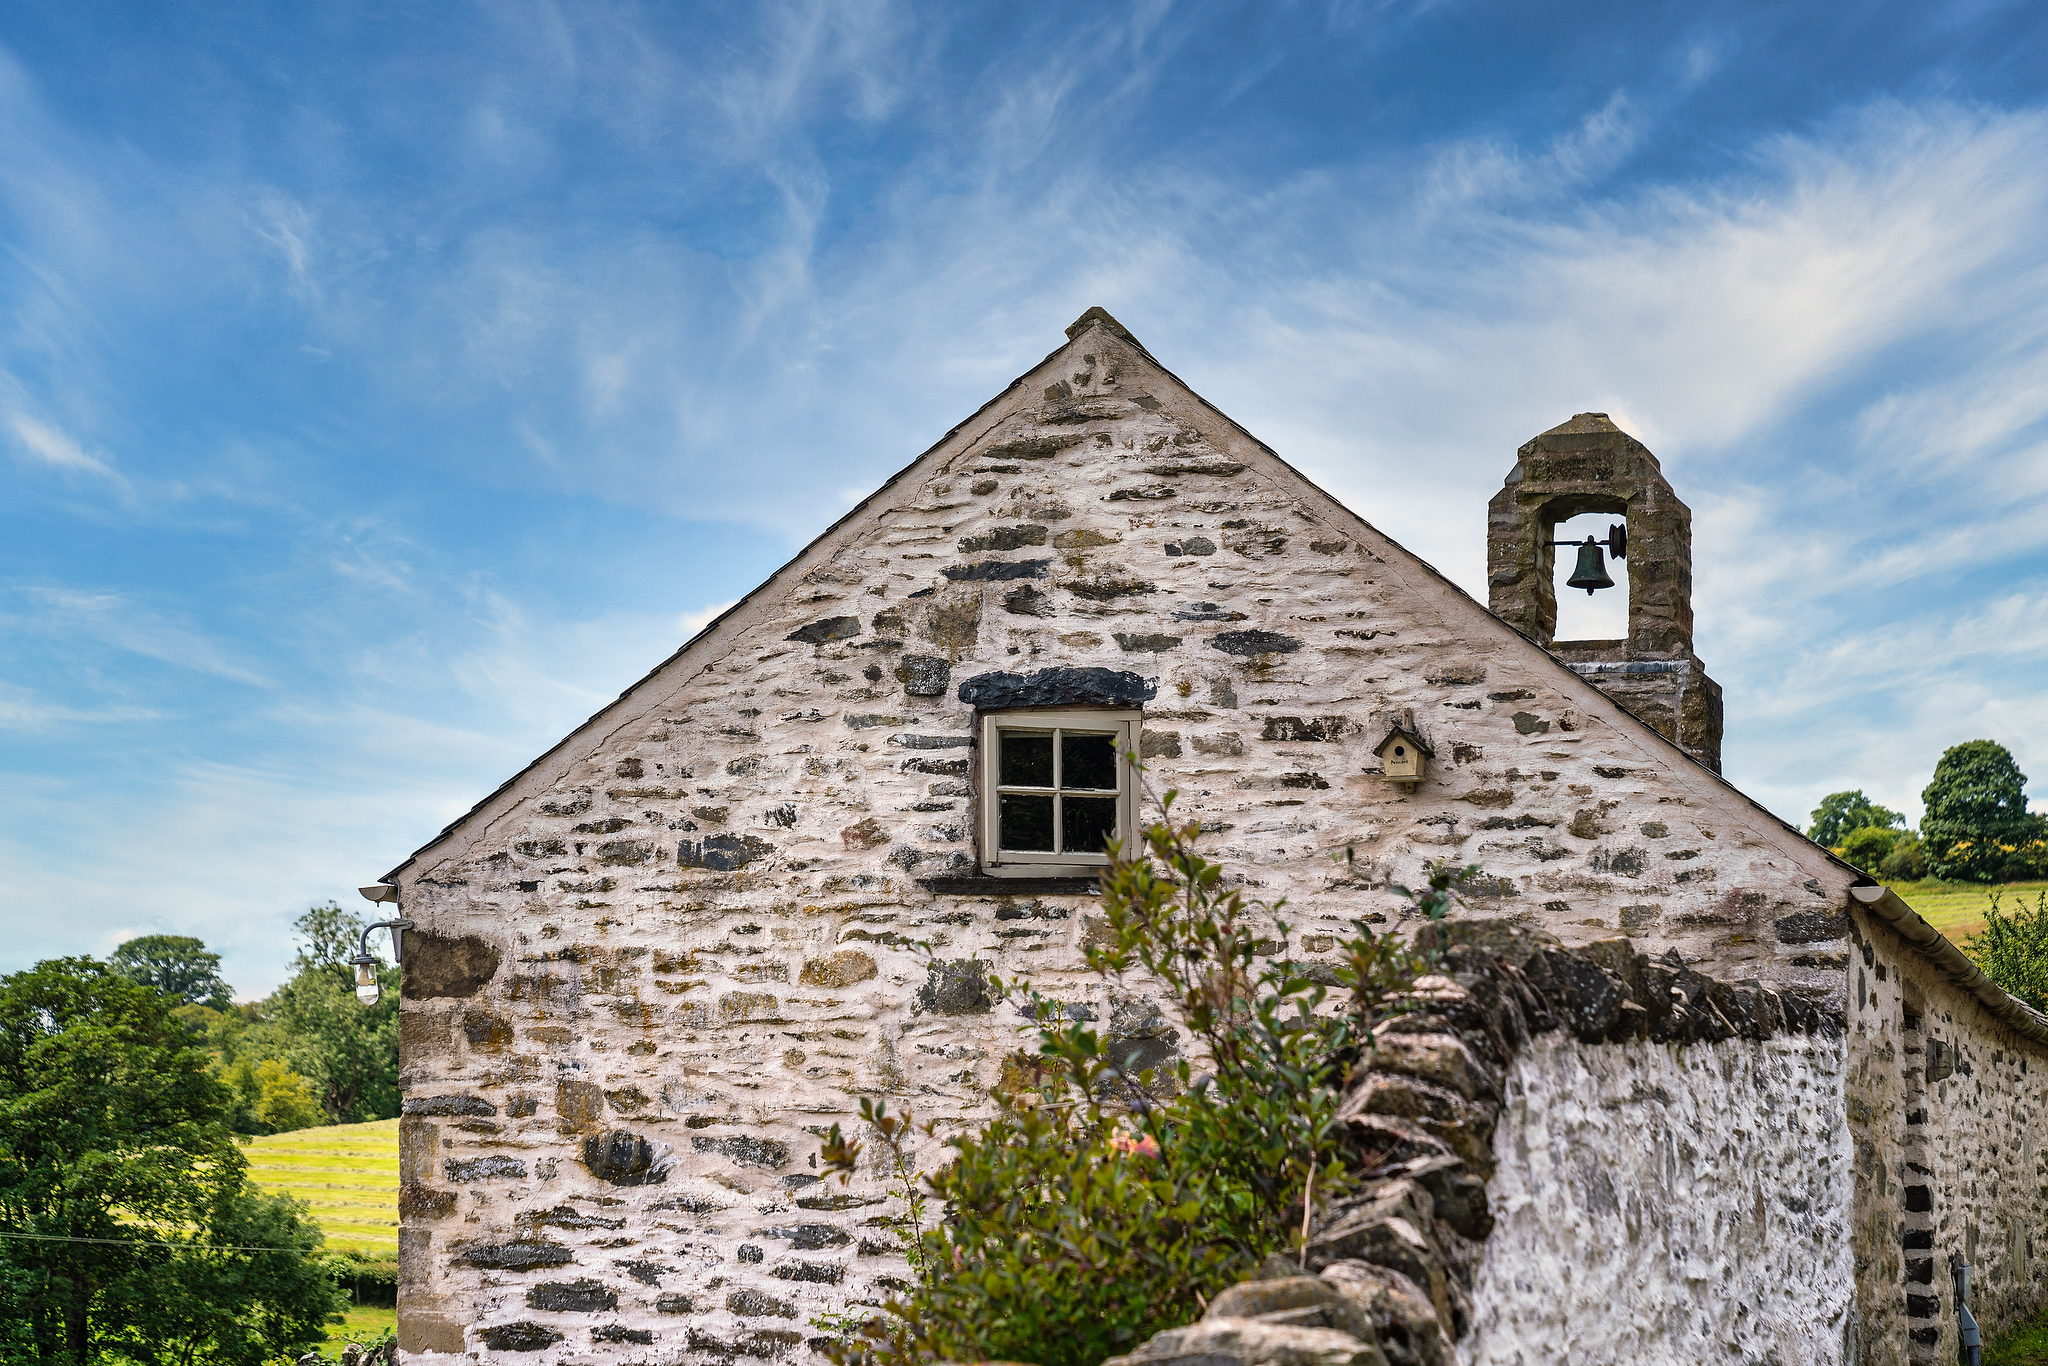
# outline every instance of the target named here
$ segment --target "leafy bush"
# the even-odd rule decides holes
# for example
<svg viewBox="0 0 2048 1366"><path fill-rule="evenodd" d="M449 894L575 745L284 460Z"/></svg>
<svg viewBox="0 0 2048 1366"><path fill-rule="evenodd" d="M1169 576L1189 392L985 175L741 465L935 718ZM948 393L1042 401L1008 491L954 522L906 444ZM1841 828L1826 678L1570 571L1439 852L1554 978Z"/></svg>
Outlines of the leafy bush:
<svg viewBox="0 0 2048 1366"><path fill-rule="evenodd" d="M1905 821L1900 814L1873 802L1860 789L1828 794L1811 814L1812 823L1808 831L1809 837L1827 848L1839 848L1850 834L1864 828L1887 830L1904 827Z"/></svg>
<svg viewBox="0 0 2048 1366"><path fill-rule="evenodd" d="M1898 831L1874 827L1865 827L1854 831L1845 838L1840 848L1841 856L1849 862L1867 871L1879 871L1884 860L1890 855L1900 836Z"/></svg>
<svg viewBox="0 0 2048 1366"><path fill-rule="evenodd" d="M954 1160L925 1183L947 1217L926 1228L920 1203L902 1231L917 1281L835 1356L884 1366L936 1358L1088 1366L1201 1314L1203 1299L1238 1281L1270 1253L1296 1249L1314 1191L1335 1192L1352 1180L1336 1116L1350 1061L1372 1042L1370 1028L1424 965L1394 936L1375 937L1360 921L1333 980L1351 993L1340 1009L1324 1010L1328 990L1299 965L1273 955L1290 927L1255 923L1278 912L1224 888L1223 869L1194 852L1195 825L1172 825L1170 792L1138 858L1118 857L1101 881L1107 943L1087 950L1089 965L1120 1001L1140 1000L1131 985L1163 989L1203 1071L1180 1056L1167 1071L1143 1063L1159 1053L1160 1024L1128 1018L1102 1033L1083 1011L1013 983L998 986L1036 1020L1037 1054L1022 1059L1029 1080L997 1098L1001 1111L981 1133L950 1138ZM907 1195L909 1122L865 1101L862 1110ZM1434 919L1448 911L1455 887L1478 870L1436 868L1417 904ZM825 1148L825 1169L847 1180L862 1153L835 1128Z"/></svg>
<svg viewBox="0 0 2048 1366"><path fill-rule="evenodd" d="M1926 808L1920 827L1930 872L1943 880L1993 882L2026 876L2039 857L2044 833L2042 820L2028 814L2024 789L2026 781L2009 751L1991 740L1975 740L1949 749L1942 757L1922 798Z"/></svg>
<svg viewBox="0 0 2048 1366"><path fill-rule="evenodd" d="M2032 910L2020 903L2009 916L2001 908L2000 895L1994 891L1986 911L1986 929L1969 938L1963 947L2000 987L2036 1009L2048 1012L2048 892L2040 893Z"/></svg>
<svg viewBox="0 0 2048 1366"><path fill-rule="evenodd" d="M1899 833L1889 853L1882 859L1877 870L1880 877L1894 881L1918 881L1927 877L1927 862L1924 849L1917 835L1910 831Z"/></svg>

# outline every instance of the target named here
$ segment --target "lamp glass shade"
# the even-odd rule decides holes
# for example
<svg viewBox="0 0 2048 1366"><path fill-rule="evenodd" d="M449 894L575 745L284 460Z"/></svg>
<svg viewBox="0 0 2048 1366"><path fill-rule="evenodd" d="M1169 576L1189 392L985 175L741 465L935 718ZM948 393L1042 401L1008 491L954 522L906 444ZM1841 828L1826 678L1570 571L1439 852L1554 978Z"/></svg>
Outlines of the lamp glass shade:
<svg viewBox="0 0 2048 1366"><path fill-rule="evenodd" d="M381 992L377 963L374 958L364 955L353 960L355 972L355 993L359 1002L366 1006L373 1006L380 1000Z"/></svg>

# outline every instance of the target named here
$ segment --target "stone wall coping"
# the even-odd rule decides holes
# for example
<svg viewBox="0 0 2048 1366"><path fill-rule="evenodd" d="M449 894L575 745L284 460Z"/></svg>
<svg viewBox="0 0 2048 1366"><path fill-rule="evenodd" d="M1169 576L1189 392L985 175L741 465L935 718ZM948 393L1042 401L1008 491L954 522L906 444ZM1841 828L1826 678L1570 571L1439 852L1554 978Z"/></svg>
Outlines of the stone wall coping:
<svg viewBox="0 0 2048 1366"><path fill-rule="evenodd" d="M1922 958L1937 968L1951 984L1970 993L1995 1017L2034 1044L2048 1051L2048 1017L2003 990L1940 931L1935 929L1890 888L1867 881L1849 888L1852 900L1884 922Z"/></svg>
<svg viewBox="0 0 2048 1366"><path fill-rule="evenodd" d="M1644 674L1689 673L1693 668L1691 660L1667 661L1587 662L1567 661L1568 667L1582 676L1592 674Z"/></svg>

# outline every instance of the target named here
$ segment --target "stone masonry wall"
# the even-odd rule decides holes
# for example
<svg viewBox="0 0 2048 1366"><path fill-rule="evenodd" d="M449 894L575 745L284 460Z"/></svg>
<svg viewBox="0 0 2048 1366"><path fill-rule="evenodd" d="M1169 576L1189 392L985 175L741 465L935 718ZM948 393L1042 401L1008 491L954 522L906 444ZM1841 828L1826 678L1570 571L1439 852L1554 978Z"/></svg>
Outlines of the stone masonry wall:
<svg viewBox="0 0 2048 1366"><path fill-rule="evenodd" d="M396 876L409 917L403 1032L401 1343L406 1353L531 1352L535 1361L800 1355L818 1309L879 1295L898 1271L877 1224L893 1210L878 1182L826 1188L813 1173L819 1134L873 1095L951 1131L985 1116L1021 1021L992 1009L987 974L1018 975L1093 1010L1111 1032L1175 1042L1148 1001L1106 999L1081 966L1092 904L1085 896L956 890L974 868L971 678L1087 666L1143 678L1145 762L1257 896L1288 899L1289 953L1313 961L1353 916L1398 914L1383 886L1437 857L1485 864L1480 911L1536 920L1570 945L1627 933L1646 951L1840 1007L1849 932L1844 871L1298 475L1164 372L1105 315L1092 311L1063 348L948 437L690 646L415 856ZM1383 778L1371 751L1391 718L1409 712L1436 752L1429 778L1412 794Z"/></svg>
<svg viewBox="0 0 2048 1366"><path fill-rule="evenodd" d="M1856 915L1846 1015L1851 1049L1845 1101L1857 1172L1854 1232L1869 1366L1901 1366L1958 1360L1952 1258L1961 1256L1973 1266L1972 1309L1987 1337L2048 1299L2048 1050L2021 1038L1970 994L1955 987L1881 923L1860 910Z"/></svg>

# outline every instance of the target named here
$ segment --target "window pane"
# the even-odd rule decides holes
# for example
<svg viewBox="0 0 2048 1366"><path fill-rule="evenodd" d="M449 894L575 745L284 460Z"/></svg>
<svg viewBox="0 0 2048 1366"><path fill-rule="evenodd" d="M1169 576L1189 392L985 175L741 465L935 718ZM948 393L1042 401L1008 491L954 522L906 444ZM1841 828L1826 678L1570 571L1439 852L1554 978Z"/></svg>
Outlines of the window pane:
<svg viewBox="0 0 2048 1366"><path fill-rule="evenodd" d="M1006 794L999 797L999 845L1003 850L1053 852L1053 813L1054 799L1050 796ZM1048 738L1046 748L1049 762L1050 743Z"/></svg>
<svg viewBox="0 0 2048 1366"><path fill-rule="evenodd" d="M1049 787L1053 786L1053 737L1051 731L1016 731L1000 730L1000 751L999 784L1005 786L1024 786Z"/></svg>
<svg viewBox="0 0 2048 1366"><path fill-rule="evenodd" d="M1097 735L1062 733L1062 785L1064 789L1083 788L1115 790L1117 785L1115 737L1108 735Z"/></svg>
<svg viewBox="0 0 2048 1366"><path fill-rule="evenodd" d="M1081 797L1066 795L1062 802L1062 846L1065 853L1105 853L1105 842L1116 837L1116 799L1105 797Z"/></svg>

